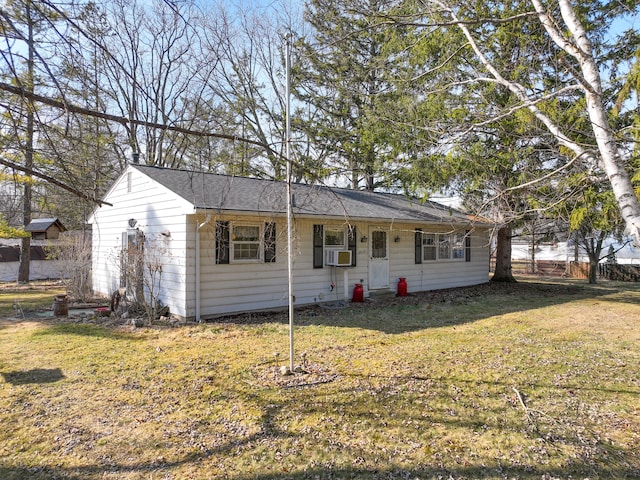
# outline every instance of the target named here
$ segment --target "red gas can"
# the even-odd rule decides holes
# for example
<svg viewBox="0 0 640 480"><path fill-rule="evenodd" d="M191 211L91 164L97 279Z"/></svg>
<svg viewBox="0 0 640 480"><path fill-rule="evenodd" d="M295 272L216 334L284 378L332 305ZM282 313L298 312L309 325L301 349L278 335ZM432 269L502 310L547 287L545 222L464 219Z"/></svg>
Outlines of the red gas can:
<svg viewBox="0 0 640 480"><path fill-rule="evenodd" d="M400 296L406 296L407 294L407 283L405 278L404 277L400 277L398 282L397 289L397 295Z"/></svg>
<svg viewBox="0 0 640 480"><path fill-rule="evenodd" d="M360 303L363 302L364 298L364 294L363 285L359 283L356 283L353 292L353 297L352 301Z"/></svg>

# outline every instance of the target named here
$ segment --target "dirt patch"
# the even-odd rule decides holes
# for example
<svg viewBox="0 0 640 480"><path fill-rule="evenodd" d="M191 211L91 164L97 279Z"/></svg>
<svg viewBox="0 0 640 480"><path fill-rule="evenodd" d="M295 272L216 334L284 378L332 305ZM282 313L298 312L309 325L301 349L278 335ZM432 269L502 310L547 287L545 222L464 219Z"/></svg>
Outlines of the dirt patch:
<svg viewBox="0 0 640 480"><path fill-rule="evenodd" d="M392 294L387 296L373 297L368 303L376 305L390 306L408 304L414 304L460 302L479 297L494 295L538 295L553 294L557 295L576 294L583 291L583 287L579 285L570 285L550 283L538 283L524 282L512 283L488 282L483 284L470 286L411 293L403 297Z"/></svg>
<svg viewBox="0 0 640 480"><path fill-rule="evenodd" d="M280 371L282 367L276 364L256 366L252 372L255 384L266 387L293 388L300 388L311 387L332 382L338 379L338 374L331 371L324 366L317 363L308 362L303 365L297 365L297 370L289 374L284 374Z"/></svg>
<svg viewBox="0 0 640 480"><path fill-rule="evenodd" d="M476 298L481 298L489 296L536 296L559 295L573 295L581 293L585 288L581 285L552 283L518 282L514 283L488 282L478 285L410 293L405 296L398 296L392 292L374 295L364 299L363 303L356 303L346 300L296 307L296 314L304 316L325 316L345 308L362 309L376 309L407 305L424 305L448 303L463 303ZM277 311L251 312L223 316L210 320L217 323L263 323L271 321L285 321L288 312L282 309Z"/></svg>
<svg viewBox="0 0 640 480"><path fill-rule="evenodd" d="M478 285L410 293L402 297L390 292L370 296L361 303L356 303L346 300L296 307L296 314L309 317L330 315L346 308L361 309L375 309L409 305L426 305L448 303L464 303L473 299L496 295L503 296L534 296L578 294L584 291L583 285L556 283L542 283L525 281L516 283L501 283L489 282ZM95 301L79 304L70 300L69 305L70 312L68 316L43 316L44 310L29 311L25 310L22 317L10 320L37 320L44 323L86 323L115 328L131 325L131 319L121 318L113 314L108 317L101 317L93 314L92 309L106 305L104 300L96 299ZM286 322L288 314L286 308L276 310L252 312L219 316L209 321L219 323L251 324L273 322ZM45 291L61 287L59 282L41 282L28 285L0 285L0 289L7 288L14 290L18 288L27 291ZM152 327L174 327L185 322L178 322L169 318L164 321L154 321ZM79 309L89 310L89 312L73 313Z"/></svg>

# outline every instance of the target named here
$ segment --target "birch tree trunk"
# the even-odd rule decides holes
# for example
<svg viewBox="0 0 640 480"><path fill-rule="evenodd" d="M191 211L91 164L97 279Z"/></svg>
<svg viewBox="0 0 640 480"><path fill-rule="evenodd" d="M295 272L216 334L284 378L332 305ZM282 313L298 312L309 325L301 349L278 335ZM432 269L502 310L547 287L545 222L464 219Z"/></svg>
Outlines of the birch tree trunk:
<svg viewBox="0 0 640 480"><path fill-rule="evenodd" d="M633 238L635 245L640 245L640 203L637 198L630 178L624 167L624 161L621 156L611 127L603 100L603 93L599 68L589 39L569 0L558 0L562 18L571 36L571 40L564 37L546 12L540 0L531 0L540 20L548 34L557 45L576 59L580 67L582 75L580 82L584 91L587 109L595 139L598 147L600 162L610 182L619 207L626 226L626 231Z"/></svg>
<svg viewBox="0 0 640 480"><path fill-rule="evenodd" d="M503 76L484 53L481 46L471 32L464 20L458 17L455 9L442 0L431 0L432 3L447 11L455 24L462 32L478 59L490 75L490 79L477 78L478 81L489 81L498 83L509 89L519 100L523 108L527 108L547 129L559 143L593 166L600 164L610 183L626 227L626 231L633 239L635 244L640 246L640 203L637 198L630 178L624 167L624 161L620 154L613 130L609 122L603 98L601 75L591 44L584 27L577 16L569 0L557 0L562 18L562 22L552 17L547 11L540 0L530 0L537 16L551 40L560 48L576 60L580 71L574 75L574 85L565 89L581 89L584 94L589 118L597 147L597 151L590 151L578 141L571 139L563 127L537 107L538 99L522 85ZM561 29L557 26L563 22L565 28Z"/></svg>

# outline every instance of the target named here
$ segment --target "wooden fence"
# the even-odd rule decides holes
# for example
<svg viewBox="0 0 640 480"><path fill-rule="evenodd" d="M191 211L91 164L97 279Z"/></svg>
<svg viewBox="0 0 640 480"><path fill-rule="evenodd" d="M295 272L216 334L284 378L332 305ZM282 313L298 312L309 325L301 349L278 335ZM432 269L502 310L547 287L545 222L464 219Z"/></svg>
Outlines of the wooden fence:
<svg viewBox="0 0 640 480"><path fill-rule="evenodd" d="M636 282L640 281L640 265L614 264L608 264L599 264L598 269L599 278L605 278L611 280L632 282Z"/></svg>
<svg viewBox="0 0 640 480"><path fill-rule="evenodd" d="M514 274L519 274L547 276L567 277L574 278L584 279L588 278L588 263L583 263L569 262L568 267L566 261L554 260L536 260L534 268L531 261L523 260L512 260L512 270Z"/></svg>
<svg viewBox="0 0 640 480"><path fill-rule="evenodd" d="M589 264L585 262L569 262L568 266L566 261L548 260L536 260L534 269L531 261L523 260L512 260L512 270L514 274L564 277L582 279L588 279ZM640 282L640 265L614 264L609 264L603 263L598 265L598 278L619 281L636 282Z"/></svg>

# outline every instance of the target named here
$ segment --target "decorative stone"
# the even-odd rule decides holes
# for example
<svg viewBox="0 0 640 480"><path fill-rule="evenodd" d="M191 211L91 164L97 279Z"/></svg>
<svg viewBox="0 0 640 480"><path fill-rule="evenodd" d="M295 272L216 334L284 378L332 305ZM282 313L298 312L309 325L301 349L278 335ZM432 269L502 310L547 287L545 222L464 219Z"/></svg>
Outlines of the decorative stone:
<svg viewBox="0 0 640 480"><path fill-rule="evenodd" d="M280 370L281 375L286 376L292 375L292 373L288 366L282 366L281 365Z"/></svg>
<svg viewBox="0 0 640 480"><path fill-rule="evenodd" d="M131 322L134 327L139 328L143 327L144 325L144 320L141 318L132 318Z"/></svg>

